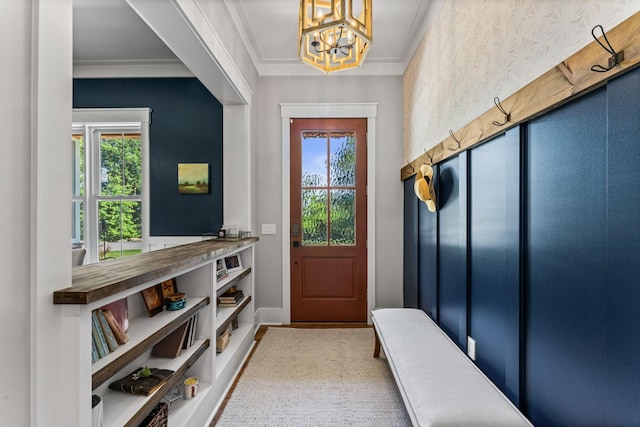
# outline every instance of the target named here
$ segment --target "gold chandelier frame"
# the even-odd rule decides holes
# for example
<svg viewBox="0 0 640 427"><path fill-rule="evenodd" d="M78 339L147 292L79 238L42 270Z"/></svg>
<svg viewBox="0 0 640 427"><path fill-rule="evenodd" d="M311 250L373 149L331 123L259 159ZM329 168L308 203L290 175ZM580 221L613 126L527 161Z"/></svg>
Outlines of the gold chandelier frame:
<svg viewBox="0 0 640 427"><path fill-rule="evenodd" d="M359 67L365 59L372 41L372 13L371 0L301 0L299 20L299 60L327 73ZM354 1L358 8L354 10Z"/></svg>

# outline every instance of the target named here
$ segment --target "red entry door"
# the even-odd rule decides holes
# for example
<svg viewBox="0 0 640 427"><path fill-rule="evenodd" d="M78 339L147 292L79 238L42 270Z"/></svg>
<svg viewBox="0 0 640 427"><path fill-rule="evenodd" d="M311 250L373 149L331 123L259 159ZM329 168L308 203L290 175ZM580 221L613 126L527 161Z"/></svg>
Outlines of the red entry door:
<svg viewBox="0 0 640 427"><path fill-rule="evenodd" d="M291 156L291 210L290 214L291 226L290 234L291 256L291 321L367 321L366 201L366 131L367 119L294 119L290 126Z"/></svg>

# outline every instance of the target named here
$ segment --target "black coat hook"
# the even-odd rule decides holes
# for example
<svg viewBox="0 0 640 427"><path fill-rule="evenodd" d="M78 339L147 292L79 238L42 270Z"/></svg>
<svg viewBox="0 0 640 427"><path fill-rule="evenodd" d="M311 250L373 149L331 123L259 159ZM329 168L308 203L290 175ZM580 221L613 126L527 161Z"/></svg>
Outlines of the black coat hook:
<svg viewBox="0 0 640 427"><path fill-rule="evenodd" d="M452 138L457 144L458 145L454 148L447 148L451 151L455 151L461 148L461 146L460 142L455 136L452 130L450 128L449 133Z"/></svg>
<svg viewBox="0 0 640 427"><path fill-rule="evenodd" d="M410 167L411 167L411 173L414 173L415 172L415 168L414 170L412 163L407 159L407 166Z"/></svg>
<svg viewBox="0 0 640 427"><path fill-rule="evenodd" d="M506 111L502 106L500 101L498 97L494 97L494 103L499 110L499 111L503 113L505 117L505 122L501 123L497 121L493 121L493 125L498 126L503 126L509 122L510 122L511 118L511 114L506 112Z"/></svg>
<svg viewBox="0 0 640 427"><path fill-rule="evenodd" d="M432 156L428 153L424 153L429 157L429 161L428 165L432 165L433 164L433 160Z"/></svg>
<svg viewBox="0 0 640 427"><path fill-rule="evenodd" d="M429 163L427 163L425 164L431 165L433 164L433 160L432 156L428 153L426 148L424 148L424 153L429 159Z"/></svg>
<svg viewBox="0 0 640 427"><path fill-rule="evenodd" d="M591 70L595 72L607 72L609 71L624 60L624 51L616 52L611 45L606 36L606 33L601 25L596 25L591 32L593 37L600 46L607 52L612 55L608 61L608 67L604 67L598 64L592 66ZM603 38L606 44L606 46L599 40L594 31L598 28L601 30Z"/></svg>

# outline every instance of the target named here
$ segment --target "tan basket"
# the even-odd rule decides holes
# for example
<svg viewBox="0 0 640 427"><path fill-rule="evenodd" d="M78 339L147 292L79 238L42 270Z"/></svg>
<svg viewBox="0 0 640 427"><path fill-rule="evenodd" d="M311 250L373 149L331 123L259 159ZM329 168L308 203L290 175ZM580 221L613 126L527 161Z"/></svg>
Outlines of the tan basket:
<svg viewBox="0 0 640 427"><path fill-rule="evenodd" d="M231 333L231 325L229 325L221 335L217 337L216 342L216 352L219 353L223 351L227 346L228 345Z"/></svg>
<svg viewBox="0 0 640 427"><path fill-rule="evenodd" d="M149 414L138 427L167 427L168 423L168 418L169 404L166 402L160 402Z"/></svg>

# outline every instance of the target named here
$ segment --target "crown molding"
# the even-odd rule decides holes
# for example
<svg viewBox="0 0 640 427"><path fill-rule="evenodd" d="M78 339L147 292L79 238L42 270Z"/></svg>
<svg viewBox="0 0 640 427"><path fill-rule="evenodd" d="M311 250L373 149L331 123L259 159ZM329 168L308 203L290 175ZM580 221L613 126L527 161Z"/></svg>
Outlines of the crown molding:
<svg viewBox="0 0 640 427"><path fill-rule="evenodd" d="M73 78L160 78L183 77L194 77L193 73L183 64L179 61L166 60L164 61L133 61L121 60L117 61L73 61Z"/></svg>

